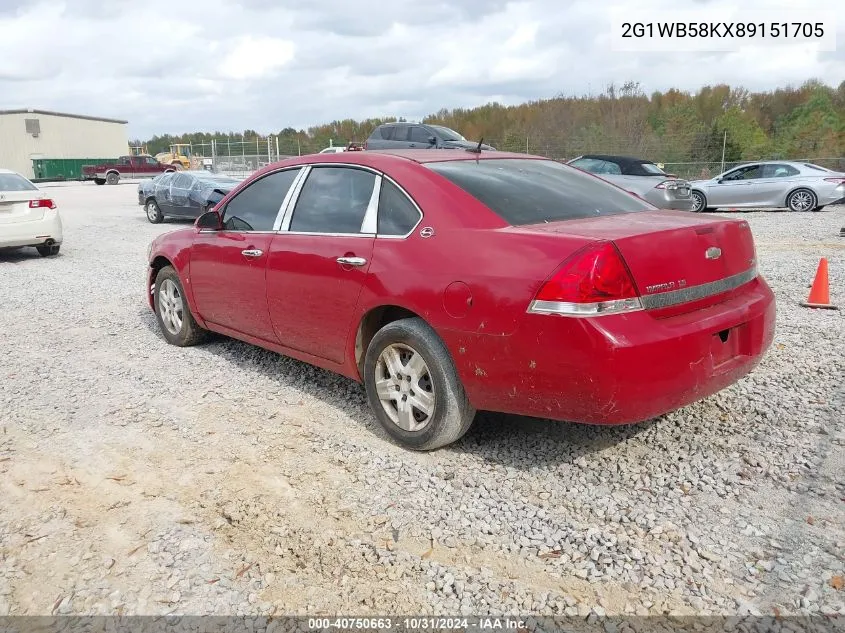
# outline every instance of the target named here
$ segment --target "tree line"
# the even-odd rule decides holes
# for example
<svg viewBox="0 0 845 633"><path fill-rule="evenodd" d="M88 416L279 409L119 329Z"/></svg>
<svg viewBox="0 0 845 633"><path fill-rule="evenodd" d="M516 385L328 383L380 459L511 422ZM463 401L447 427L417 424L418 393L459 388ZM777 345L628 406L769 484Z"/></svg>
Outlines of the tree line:
<svg viewBox="0 0 845 633"><path fill-rule="evenodd" d="M720 162L724 148L726 162L770 158L837 158L845 156L845 81L834 88L812 79L799 87L783 87L764 93L726 85L705 86L693 94L674 89L645 95L639 83L629 82L620 86L610 85L598 95L554 97L511 106L492 103L474 108L442 109L422 121L444 125L473 140L483 139L499 149L535 153L561 159L588 153L630 154L665 163ZM377 125L398 120L388 117L361 120L343 119L305 129L284 128L270 135L278 137L281 155L314 153L330 145L365 140ZM207 149L215 138L218 155L234 146L237 154L266 153L266 141L255 150L244 146L264 137L253 130L238 132L192 133L154 136L144 143L151 154L167 150L171 143L190 143Z"/></svg>

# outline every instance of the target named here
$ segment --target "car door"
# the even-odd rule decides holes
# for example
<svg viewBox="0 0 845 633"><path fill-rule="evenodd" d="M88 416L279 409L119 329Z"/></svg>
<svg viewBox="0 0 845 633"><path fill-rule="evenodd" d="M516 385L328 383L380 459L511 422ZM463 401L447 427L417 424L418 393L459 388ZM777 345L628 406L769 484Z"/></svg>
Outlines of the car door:
<svg viewBox="0 0 845 633"><path fill-rule="evenodd" d="M271 243L281 220L279 216L287 194L302 168L297 167L270 173L251 183L227 202L222 210L223 227L219 230L200 230L195 237L191 251L190 268L190 282L198 314L205 320L246 335L277 343L268 308L266 285L266 270Z"/></svg>
<svg viewBox="0 0 845 633"><path fill-rule="evenodd" d="M713 207L720 206L745 207L758 205L759 191L755 186L762 175L762 166L758 164L741 166L728 173L718 181L708 187L707 197L709 206Z"/></svg>
<svg viewBox="0 0 845 633"><path fill-rule="evenodd" d="M189 196L190 190L196 180L193 177L184 173L177 173L171 181L169 196L170 215L184 217L193 215L189 205Z"/></svg>
<svg viewBox="0 0 845 633"><path fill-rule="evenodd" d="M267 295L271 319L278 339L285 346L338 363L344 362L345 345L361 290L372 256L380 179L374 172L356 166L313 166L305 176L296 200L288 209L280 231L272 240L267 266Z"/></svg>
<svg viewBox="0 0 845 633"><path fill-rule="evenodd" d="M436 147L436 138L432 131L420 125L414 125L410 127L408 135L409 142L408 146L411 148L428 149ZM431 143L430 138L435 138L435 143Z"/></svg>
<svg viewBox="0 0 845 633"><path fill-rule="evenodd" d="M758 182L758 196L760 205L768 207L781 207L785 205L787 193L795 184L800 174L799 170L787 164L763 164L762 176Z"/></svg>

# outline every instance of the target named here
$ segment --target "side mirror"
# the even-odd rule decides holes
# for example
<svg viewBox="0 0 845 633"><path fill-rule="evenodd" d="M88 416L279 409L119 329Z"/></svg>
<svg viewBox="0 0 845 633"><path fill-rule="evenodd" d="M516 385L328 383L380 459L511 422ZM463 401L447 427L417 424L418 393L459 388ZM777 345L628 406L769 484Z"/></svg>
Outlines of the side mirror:
<svg viewBox="0 0 845 633"><path fill-rule="evenodd" d="M196 228L201 229L220 230L222 227L222 220L220 214L215 210L211 210L199 216L195 223Z"/></svg>
<svg viewBox="0 0 845 633"><path fill-rule="evenodd" d="M433 145L436 144L437 140L435 136L431 136L429 137L428 138L428 142Z"/></svg>

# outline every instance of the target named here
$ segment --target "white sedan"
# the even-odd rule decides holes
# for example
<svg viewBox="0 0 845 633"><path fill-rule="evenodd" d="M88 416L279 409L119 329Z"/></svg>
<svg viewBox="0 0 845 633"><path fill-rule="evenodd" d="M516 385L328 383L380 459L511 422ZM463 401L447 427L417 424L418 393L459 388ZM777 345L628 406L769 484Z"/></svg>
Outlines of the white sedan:
<svg viewBox="0 0 845 633"><path fill-rule="evenodd" d="M41 256L53 256L58 254L63 237L62 223L55 202L22 175L6 169L0 169L0 248L33 246Z"/></svg>

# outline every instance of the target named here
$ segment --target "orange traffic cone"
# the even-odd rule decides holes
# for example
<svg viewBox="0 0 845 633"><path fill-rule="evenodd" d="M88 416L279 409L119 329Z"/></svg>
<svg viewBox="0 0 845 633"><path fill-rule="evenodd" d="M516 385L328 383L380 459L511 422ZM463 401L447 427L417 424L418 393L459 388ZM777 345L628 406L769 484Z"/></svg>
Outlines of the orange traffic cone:
<svg viewBox="0 0 845 633"><path fill-rule="evenodd" d="M828 263L826 258L821 258L818 267L816 275L807 301L800 304L805 307L830 309L837 310L838 307L830 303L828 273Z"/></svg>

